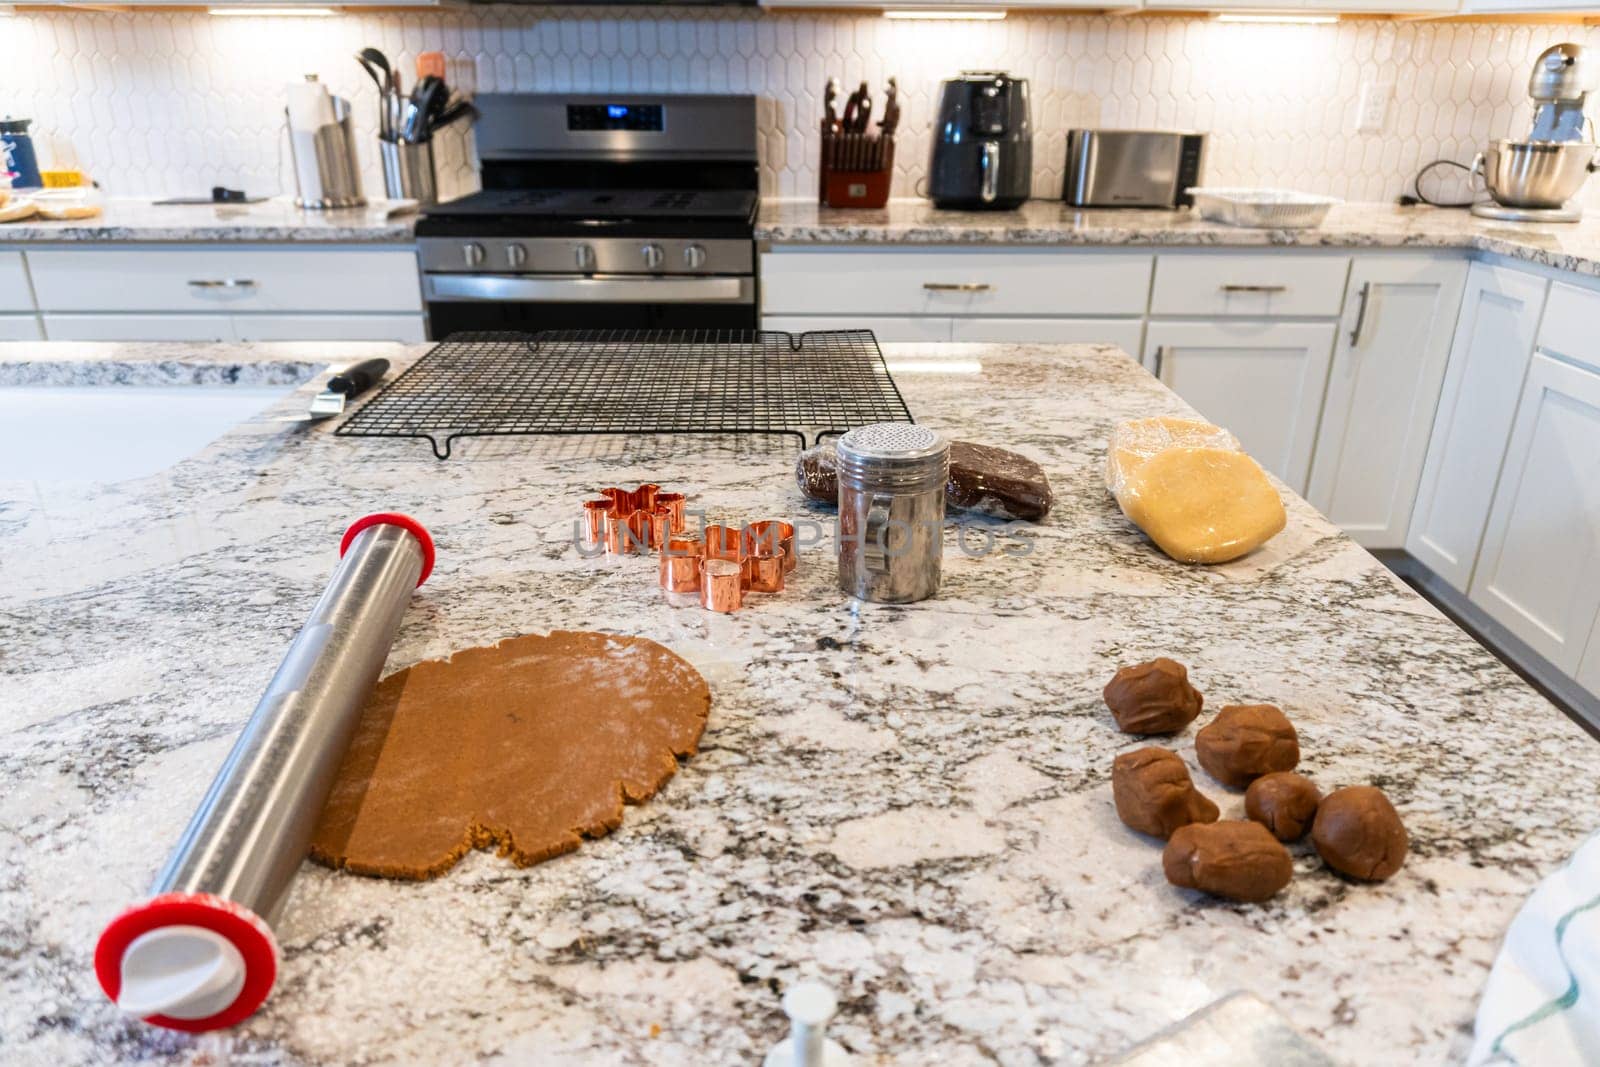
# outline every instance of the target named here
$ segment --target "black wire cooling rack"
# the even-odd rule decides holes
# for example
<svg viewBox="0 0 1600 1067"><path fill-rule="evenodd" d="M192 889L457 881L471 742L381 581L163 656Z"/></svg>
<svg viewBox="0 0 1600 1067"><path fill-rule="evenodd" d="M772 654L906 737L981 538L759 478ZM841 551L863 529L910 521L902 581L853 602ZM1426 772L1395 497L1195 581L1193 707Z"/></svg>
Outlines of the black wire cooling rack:
<svg viewBox="0 0 1600 1067"><path fill-rule="evenodd" d="M861 425L889 421L914 422L870 330L802 333L726 331L581 331L455 334L444 340L347 418L334 433L349 437L413 437L429 439L438 459L446 459L457 438L502 435L618 434L773 434L794 436L803 446Z"/></svg>

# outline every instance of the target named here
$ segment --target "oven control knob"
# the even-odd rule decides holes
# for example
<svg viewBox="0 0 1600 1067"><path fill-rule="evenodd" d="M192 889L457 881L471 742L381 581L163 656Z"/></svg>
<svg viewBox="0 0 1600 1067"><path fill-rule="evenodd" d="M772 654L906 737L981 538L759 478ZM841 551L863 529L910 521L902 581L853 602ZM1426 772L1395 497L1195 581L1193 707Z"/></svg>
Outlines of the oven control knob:
<svg viewBox="0 0 1600 1067"><path fill-rule="evenodd" d="M514 242L507 245L506 254L508 265L513 268L517 268L526 264L528 257L526 246L520 243Z"/></svg>
<svg viewBox="0 0 1600 1067"><path fill-rule="evenodd" d="M587 273L594 272L598 260L594 248L588 244L579 244L574 247L574 255L576 268L580 271Z"/></svg>
<svg viewBox="0 0 1600 1067"><path fill-rule="evenodd" d="M641 251L644 264L649 270L660 270L664 264L665 254L661 246L656 244L646 244Z"/></svg>
<svg viewBox="0 0 1600 1067"><path fill-rule="evenodd" d="M471 266L479 266L485 261L486 251L483 245L477 242L467 242L463 247L463 254L466 265Z"/></svg>
<svg viewBox="0 0 1600 1067"><path fill-rule="evenodd" d="M705 266L707 259L707 253L704 247L698 244L690 244L684 250L683 256L686 267L691 270L700 270Z"/></svg>

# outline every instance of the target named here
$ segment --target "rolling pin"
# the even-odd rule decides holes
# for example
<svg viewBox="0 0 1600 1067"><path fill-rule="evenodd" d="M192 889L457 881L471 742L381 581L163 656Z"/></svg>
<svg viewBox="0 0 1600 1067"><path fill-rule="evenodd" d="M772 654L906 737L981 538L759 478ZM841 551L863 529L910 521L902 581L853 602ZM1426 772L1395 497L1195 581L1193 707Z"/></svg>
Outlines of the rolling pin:
<svg viewBox="0 0 1600 1067"><path fill-rule="evenodd" d="M191 1033L226 1028L252 1015L272 990L280 952L270 926L306 853L321 812L415 588L427 578L435 559L432 539L420 522L403 515L379 512L356 521L344 535L338 567L286 655L145 900L122 911L102 932L95 951L95 973L106 995L124 1012L155 1025Z"/></svg>

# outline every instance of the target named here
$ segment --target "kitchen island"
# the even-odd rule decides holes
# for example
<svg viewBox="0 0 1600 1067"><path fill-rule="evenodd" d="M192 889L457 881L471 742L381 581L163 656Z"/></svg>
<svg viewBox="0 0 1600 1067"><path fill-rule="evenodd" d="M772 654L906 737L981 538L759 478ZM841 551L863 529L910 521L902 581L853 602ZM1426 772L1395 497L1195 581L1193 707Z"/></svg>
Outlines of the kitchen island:
<svg viewBox="0 0 1600 1067"><path fill-rule="evenodd" d="M752 1063L785 1031L779 993L800 976L822 977L841 997L831 1034L868 1063L1077 1063L1107 1057L1236 988L1256 991L1340 1061L1407 1064L1458 1061L1467 1049L1478 992L1507 923L1533 885L1594 829L1600 750L1579 729L1299 499L1287 493L1288 528L1253 556L1204 569L1168 561L1125 521L1101 485L1105 438L1115 420L1188 410L1128 357L1107 346L885 346L897 381L919 422L1028 453L1047 468L1058 503L1038 528L991 530L998 550L969 557L948 541L941 597L904 608L856 604L836 590L831 559L812 549L784 593L725 617L664 602L649 559L586 560L573 543L579 502L600 487L656 480L716 518L816 517L793 484L794 445L753 439L506 438L463 442L441 463L423 441L335 438L331 426L267 422L306 403L343 346L0 346L0 382L308 379L295 395L162 475L109 486L0 486L0 1042L8 1062L394 1062ZM434 883L395 884L305 866L276 929L285 956L276 989L260 1013L231 1033L194 1039L119 1018L95 986L89 959L102 923L145 891L330 573L345 524L370 510L409 511L433 530L439 566L415 596L389 660L390 669L517 634L569 628L647 635L688 658L710 682L713 704L700 752L611 836L524 871L480 852ZM1117 732L1099 694L1116 667L1162 654L1187 663L1210 711L1226 703L1277 702L1299 727L1304 771L1325 788L1372 782L1393 798L1412 835L1407 866L1381 886L1344 882L1297 844L1294 882L1267 905L1230 905L1167 886L1158 847L1117 822L1108 785L1113 756L1141 743ZM1236 819L1243 800L1194 768L1196 783ZM1170 743L1193 765L1192 729ZM424 349L390 348L401 364Z"/></svg>

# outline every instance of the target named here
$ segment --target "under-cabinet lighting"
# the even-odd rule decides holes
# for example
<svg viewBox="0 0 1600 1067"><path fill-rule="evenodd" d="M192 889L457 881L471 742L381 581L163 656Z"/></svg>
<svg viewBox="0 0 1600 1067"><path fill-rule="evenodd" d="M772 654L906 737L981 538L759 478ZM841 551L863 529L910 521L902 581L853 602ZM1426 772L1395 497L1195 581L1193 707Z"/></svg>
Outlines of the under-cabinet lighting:
<svg viewBox="0 0 1600 1067"><path fill-rule="evenodd" d="M277 17L333 17L339 13L328 7L261 7L241 6L239 7L214 7L208 9L208 14L215 16L228 16L245 17L254 16Z"/></svg>
<svg viewBox="0 0 1600 1067"><path fill-rule="evenodd" d="M989 21L1003 20L1006 16L1006 10L959 10L917 9L915 10L889 10L884 12L884 17L895 20L944 20Z"/></svg>
<svg viewBox="0 0 1600 1067"><path fill-rule="evenodd" d="M1334 24L1340 20L1337 14L1306 14L1290 12L1278 13L1261 12L1257 13L1246 13L1231 12L1214 15L1217 22L1250 23Z"/></svg>

